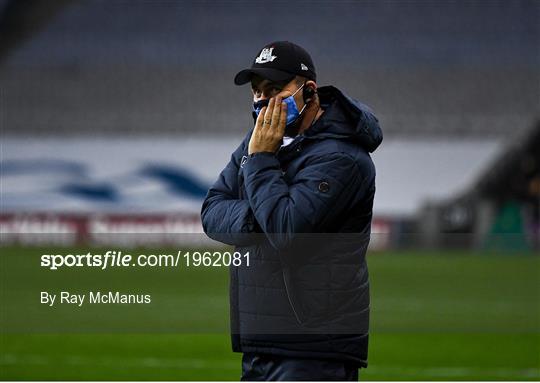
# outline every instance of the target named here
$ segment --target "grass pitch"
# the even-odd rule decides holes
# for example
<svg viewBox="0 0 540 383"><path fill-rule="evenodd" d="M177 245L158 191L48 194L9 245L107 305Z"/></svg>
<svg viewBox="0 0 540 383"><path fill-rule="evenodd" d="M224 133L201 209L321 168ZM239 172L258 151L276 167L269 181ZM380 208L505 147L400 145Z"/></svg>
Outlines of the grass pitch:
<svg viewBox="0 0 540 383"><path fill-rule="evenodd" d="M540 258L529 254L492 254L447 252L369 253L372 306L369 368L360 370L360 380L540 380ZM231 353L229 337L226 331L228 320L228 278L226 268L178 270L159 278L180 286L176 291L165 291L165 285L155 287L157 296L168 309L161 314L165 325L175 322L180 331L169 333L146 331L113 333L89 332L26 333L7 331L14 326L6 318L16 310L22 323L37 323L48 318L44 309L17 305L17 299L24 296L24 292L11 289L21 276L9 273L11 258L45 253L43 249L0 248L1 303L6 313L0 339L0 380L238 380L240 376L240 354ZM25 280L19 289L40 287L32 273L44 272L32 267L25 271ZM82 286L93 281L77 278L77 283ZM117 312L103 314L108 322ZM115 279L120 286L128 282L120 277ZM63 319L80 320L77 314ZM155 286L155 279L149 278L149 285ZM133 312L144 319L144 313Z"/></svg>

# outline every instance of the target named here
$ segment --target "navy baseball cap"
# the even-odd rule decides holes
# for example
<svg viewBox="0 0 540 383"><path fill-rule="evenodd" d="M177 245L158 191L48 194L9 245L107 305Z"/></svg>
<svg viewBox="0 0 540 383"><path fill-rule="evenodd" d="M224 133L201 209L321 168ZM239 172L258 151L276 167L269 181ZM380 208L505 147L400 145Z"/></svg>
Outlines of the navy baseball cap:
<svg viewBox="0 0 540 383"><path fill-rule="evenodd" d="M261 49L253 61L251 68L242 70L236 74L234 81L236 85L242 85L250 82L254 75L276 82L290 81L297 75L316 81L316 74L313 62L307 51L301 47L293 43L286 41L278 41L268 44Z"/></svg>

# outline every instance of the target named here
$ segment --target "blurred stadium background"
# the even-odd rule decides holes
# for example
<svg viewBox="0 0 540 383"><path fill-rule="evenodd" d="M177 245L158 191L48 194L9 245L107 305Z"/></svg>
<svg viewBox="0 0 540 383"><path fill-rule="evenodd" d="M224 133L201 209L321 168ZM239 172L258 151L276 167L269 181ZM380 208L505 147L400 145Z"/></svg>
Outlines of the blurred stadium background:
<svg viewBox="0 0 540 383"><path fill-rule="evenodd" d="M103 233L153 233L172 246L170 233L201 233L199 208L206 191L252 124L249 89L233 86L233 74L247 65L262 45L275 40L291 40L307 48L316 63L320 85L332 84L372 107L379 118L386 138L373 157L378 171L371 254L374 306L373 367L362 376L372 379L540 379L540 269L538 253L540 246L540 2L536 1L364 1L354 2L164 1L0 0L0 229L4 253L27 253L30 245L81 246ZM226 334L157 336L20 335L3 333L0 353L0 379L237 379L238 357L230 355ZM212 291L226 319L226 278L220 273ZM412 349L408 355L398 352L405 347ZM452 291L457 280L463 285Z"/></svg>

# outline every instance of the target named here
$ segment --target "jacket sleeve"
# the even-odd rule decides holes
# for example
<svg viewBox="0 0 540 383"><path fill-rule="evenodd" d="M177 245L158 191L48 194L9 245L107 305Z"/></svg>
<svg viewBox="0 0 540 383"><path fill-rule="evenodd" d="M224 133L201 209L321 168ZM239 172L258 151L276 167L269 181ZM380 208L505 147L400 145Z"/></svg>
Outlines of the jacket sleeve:
<svg viewBox="0 0 540 383"><path fill-rule="evenodd" d="M239 169L239 163L245 150L245 146L247 141L245 140L232 155L229 162L219 176L217 180L209 190L202 206L201 213L201 217L204 231L212 239L228 244L238 246L250 244L249 234L255 231L256 224L254 216L248 201L239 197L238 173Z"/></svg>
<svg viewBox="0 0 540 383"><path fill-rule="evenodd" d="M295 177L293 183L289 184L285 180L278 160L273 153L263 152L251 155L243 167L247 196L255 217L262 230L275 248L279 249L287 246L297 233L324 232L328 222L337 219L348 209L355 198L361 198L367 175L363 173L354 158L344 153L331 153L320 157L307 164Z"/></svg>

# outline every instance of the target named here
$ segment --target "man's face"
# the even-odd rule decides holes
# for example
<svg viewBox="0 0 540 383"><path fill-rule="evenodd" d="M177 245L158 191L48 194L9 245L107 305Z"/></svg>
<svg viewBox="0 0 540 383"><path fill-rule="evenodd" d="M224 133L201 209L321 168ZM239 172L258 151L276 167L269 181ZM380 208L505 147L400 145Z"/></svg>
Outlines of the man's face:
<svg viewBox="0 0 540 383"><path fill-rule="evenodd" d="M296 79L294 79L288 82L281 83L273 82L267 79L262 78L255 75L251 82L252 87L253 101L254 102L272 98L278 96L282 97L283 99L290 96L298 89L298 85ZM295 100L298 107L301 107L300 103L301 97L297 99L297 95L302 93L298 92L295 96Z"/></svg>

